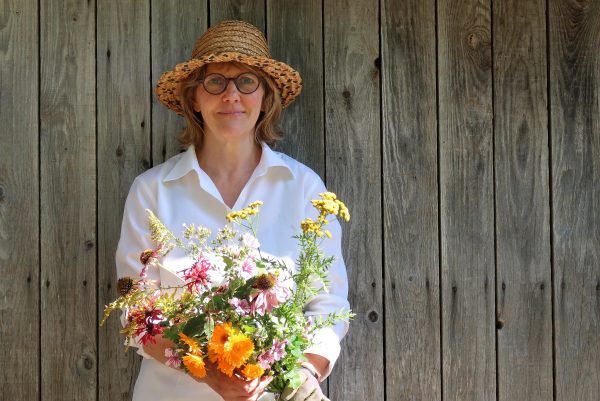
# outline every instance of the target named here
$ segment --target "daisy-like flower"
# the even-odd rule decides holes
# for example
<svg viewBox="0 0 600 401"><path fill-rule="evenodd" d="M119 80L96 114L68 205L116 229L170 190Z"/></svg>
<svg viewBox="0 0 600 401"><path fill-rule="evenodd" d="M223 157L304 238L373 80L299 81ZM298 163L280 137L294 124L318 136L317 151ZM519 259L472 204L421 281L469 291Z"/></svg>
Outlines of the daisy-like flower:
<svg viewBox="0 0 600 401"><path fill-rule="evenodd" d="M191 354L198 355L202 355L202 352L199 343L182 332L179 333L179 337L189 348L189 353Z"/></svg>
<svg viewBox="0 0 600 401"><path fill-rule="evenodd" d="M194 377L198 378L202 378L206 376L206 369L204 361L202 357L195 355L188 354L183 357L183 364Z"/></svg>
<svg viewBox="0 0 600 401"><path fill-rule="evenodd" d="M234 329L224 346L223 358L227 363L236 368L241 367L248 359L252 354L254 350L254 345L251 339L239 331Z"/></svg>
<svg viewBox="0 0 600 401"><path fill-rule="evenodd" d="M257 378L261 377L264 372L264 369L258 364L247 364L242 370L242 374L249 380L253 380Z"/></svg>
<svg viewBox="0 0 600 401"><path fill-rule="evenodd" d="M231 329L231 323L227 322L228 323L218 324L216 325L213 331L212 336L208 344L208 353L209 359L212 363L216 363L221 359L224 352L224 347L228 340L230 333Z"/></svg>
<svg viewBox="0 0 600 401"><path fill-rule="evenodd" d="M251 313L256 314L263 315L272 311L273 309L287 300L291 294L290 290L279 282L276 276L270 272L257 277L255 282L253 285L254 290L250 297Z"/></svg>

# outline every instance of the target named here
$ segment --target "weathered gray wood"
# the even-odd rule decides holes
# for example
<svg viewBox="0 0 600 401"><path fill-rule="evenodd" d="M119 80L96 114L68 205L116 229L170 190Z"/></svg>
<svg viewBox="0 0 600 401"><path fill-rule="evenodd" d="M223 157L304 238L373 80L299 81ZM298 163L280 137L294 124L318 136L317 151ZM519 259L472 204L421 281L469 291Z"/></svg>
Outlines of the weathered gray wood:
<svg viewBox="0 0 600 401"><path fill-rule="evenodd" d="M207 0L198 1L192 0L152 1L152 30L151 34L152 48L152 100L152 144L153 164L157 165L179 152L181 148L177 137L184 127L184 119L161 104L154 92L156 84L162 73L175 67L176 64L189 60L196 40L207 28L208 17Z"/></svg>
<svg viewBox="0 0 600 401"><path fill-rule="evenodd" d="M386 400L441 400L440 323L439 289L438 192L436 89L436 55L435 30L435 1L386 0L382 2L381 16L383 145L383 177L385 266L385 308Z"/></svg>
<svg viewBox="0 0 600 401"><path fill-rule="evenodd" d="M269 43L273 57L288 64L300 72L303 80L303 88L299 97L284 110L282 125L284 138L277 148L311 167L323 177L325 170L324 131L323 63L322 22L322 9L320 0L302 0L284 1L272 0L267 2L267 22Z"/></svg>
<svg viewBox="0 0 600 401"><path fill-rule="evenodd" d="M254 25L264 32L266 31L265 23L266 19L265 14L265 0L209 0L210 8L210 24L211 26L223 20L230 19L237 19L246 21Z"/></svg>
<svg viewBox="0 0 600 401"><path fill-rule="evenodd" d="M469 401L490 401L496 398L494 222L493 177L491 37L490 26L490 2L477 0L461 1L438 2L438 59L440 162L440 187L442 295L442 335L443 399Z"/></svg>
<svg viewBox="0 0 600 401"><path fill-rule="evenodd" d="M549 4L550 76L552 191L554 281L556 401L587 401L596 400L600 391L600 268L600 56L600 2L572 2L552 0Z"/></svg>
<svg viewBox="0 0 600 401"><path fill-rule="evenodd" d="M328 188L338 194L349 206L352 216L351 224L344 226L344 240L345 258L349 276L351 305L357 315L351 323L350 332L342 344L343 349L329 384L331 400L384 400L383 353L382 256L381 220L381 197L379 71L375 63L378 56L378 10L371 3L348 1L327 1L324 5L324 57L326 149L326 176Z"/></svg>
<svg viewBox="0 0 600 401"><path fill-rule="evenodd" d="M37 400L39 396L39 260L39 207L38 120L38 78L39 74L38 57L38 1L22 1L9 3L3 1L0 22L0 218L0 320L0 335L2 342L0 349L0 388L1 398L9 400Z"/></svg>
<svg viewBox="0 0 600 401"><path fill-rule="evenodd" d="M40 3L41 40L40 47L40 111L41 134L40 138L41 244L41 348L42 352L41 371L41 399L46 400L92 400L96 398L97 377L96 298L96 177L95 60L95 4L47 1Z"/></svg>
<svg viewBox="0 0 600 401"><path fill-rule="evenodd" d="M547 101L545 1L541 0L528 2L514 0L494 3L494 21L495 155L496 195L497 279L496 283L498 330L498 400L522 401L552 400L552 317L549 219Z"/></svg>
<svg viewBox="0 0 600 401"><path fill-rule="evenodd" d="M145 1L116 2L101 0L97 2L97 77L98 99L98 205L98 244L99 248L98 267L99 296L98 305L100 316L104 305L116 298L115 250L119 237L124 202L134 177L150 166L150 75L149 54L150 48L149 3ZM120 327L119 318L115 315L99 330L99 400L130 400L133 387L139 368L139 357L132 351L123 354L123 338L118 334Z"/></svg>

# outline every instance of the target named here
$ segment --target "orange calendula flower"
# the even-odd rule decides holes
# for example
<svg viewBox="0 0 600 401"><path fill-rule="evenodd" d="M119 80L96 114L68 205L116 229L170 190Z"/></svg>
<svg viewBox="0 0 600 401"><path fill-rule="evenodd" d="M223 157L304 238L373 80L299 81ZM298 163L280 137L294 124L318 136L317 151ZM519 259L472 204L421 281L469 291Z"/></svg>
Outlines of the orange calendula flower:
<svg viewBox="0 0 600 401"><path fill-rule="evenodd" d="M230 377L233 375L233 370L234 372L235 367L230 365L228 362L223 359L222 359L218 361L218 365L217 366L218 370L227 375Z"/></svg>
<svg viewBox="0 0 600 401"><path fill-rule="evenodd" d="M247 379L252 380L261 377L264 372L264 370L260 365L256 364L248 364L243 368L242 373Z"/></svg>
<svg viewBox="0 0 600 401"><path fill-rule="evenodd" d="M197 378L202 378L206 376L206 369L204 361L202 357L196 355L186 354L182 359L184 365L193 376Z"/></svg>
<svg viewBox="0 0 600 401"><path fill-rule="evenodd" d="M224 352L224 347L228 340L232 329L231 327L231 323L226 323L222 324L217 324L213 332L211 339L208 344L208 352L209 358L212 363L215 363L221 359Z"/></svg>
<svg viewBox="0 0 600 401"><path fill-rule="evenodd" d="M236 331L230 335L224 346L223 359L231 365L238 368L244 364L252 354L254 350L254 345L251 339L242 333Z"/></svg>
<svg viewBox="0 0 600 401"><path fill-rule="evenodd" d="M201 356L202 352L200 347L198 343L193 339L181 332L179 335L180 339L189 347L189 352L192 354Z"/></svg>

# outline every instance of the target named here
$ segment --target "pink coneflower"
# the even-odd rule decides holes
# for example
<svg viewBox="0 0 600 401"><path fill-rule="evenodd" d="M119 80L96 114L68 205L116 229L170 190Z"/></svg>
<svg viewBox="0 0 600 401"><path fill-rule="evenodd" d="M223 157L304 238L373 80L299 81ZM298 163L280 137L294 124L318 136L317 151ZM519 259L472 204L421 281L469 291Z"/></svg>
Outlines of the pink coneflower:
<svg viewBox="0 0 600 401"><path fill-rule="evenodd" d="M273 310L273 308L285 302L290 297L290 290L279 282L274 274L268 272L257 277L253 285L254 291L250 296L251 312L253 314L263 315Z"/></svg>

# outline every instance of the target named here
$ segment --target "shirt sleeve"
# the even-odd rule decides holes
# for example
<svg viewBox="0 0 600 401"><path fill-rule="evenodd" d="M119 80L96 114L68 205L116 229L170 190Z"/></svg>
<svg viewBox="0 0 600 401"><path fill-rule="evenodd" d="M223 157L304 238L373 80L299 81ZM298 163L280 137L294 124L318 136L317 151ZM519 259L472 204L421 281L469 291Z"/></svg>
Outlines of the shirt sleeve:
<svg viewBox="0 0 600 401"><path fill-rule="evenodd" d="M342 233L340 223L334 218L329 217L331 222L325 227L332 233L332 238L325 237L321 245L321 249L326 256L333 256L334 260L328 271L329 286L328 291L322 290L312 299L308 302L305 308L305 314L309 316L325 315L335 312L348 311L350 307L348 300L348 284L346 268L343 258L341 245ZM329 360L328 370L323 375L321 380L325 379L331 372L341 350L340 343L350 327L347 322L340 322L333 326L324 328L316 332L313 345L304 352L319 355ZM319 177L315 175L314 181L307 186L307 207L305 215L314 219L319 214L309 201L312 199L320 199L318 194L327 190Z"/></svg>
<svg viewBox="0 0 600 401"><path fill-rule="evenodd" d="M140 261L140 254L146 249L153 248L154 244L151 240L148 225L148 216L145 209L155 210L154 205L155 199L139 177L134 180L127 197L125 204L121 229L121 233L116 252L116 269L118 278L129 276L135 279L140 278L140 274L143 266ZM160 281L159 274L157 270L152 267L148 269L147 278L152 284L159 285ZM130 346L137 348L137 353L146 358L152 358L142 350L138 337L129 343ZM125 309L121 316L121 324L125 326L127 318L127 310Z"/></svg>

